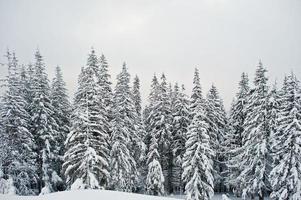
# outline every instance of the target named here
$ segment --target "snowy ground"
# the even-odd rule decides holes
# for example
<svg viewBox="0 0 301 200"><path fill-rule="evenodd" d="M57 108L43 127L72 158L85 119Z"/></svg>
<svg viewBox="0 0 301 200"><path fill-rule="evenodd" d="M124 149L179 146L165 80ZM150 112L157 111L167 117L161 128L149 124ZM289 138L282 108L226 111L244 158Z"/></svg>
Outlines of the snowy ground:
<svg viewBox="0 0 301 200"><path fill-rule="evenodd" d="M0 200L172 200L185 199L185 197L183 196L178 196L160 197L145 195L129 193L101 190L78 190L76 191L71 191L59 192L41 196L21 196L1 195L0 193ZM218 194L214 196L213 200L222 200L222 195ZM232 198L231 196L231 200L239 200L236 198Z"/></svg>

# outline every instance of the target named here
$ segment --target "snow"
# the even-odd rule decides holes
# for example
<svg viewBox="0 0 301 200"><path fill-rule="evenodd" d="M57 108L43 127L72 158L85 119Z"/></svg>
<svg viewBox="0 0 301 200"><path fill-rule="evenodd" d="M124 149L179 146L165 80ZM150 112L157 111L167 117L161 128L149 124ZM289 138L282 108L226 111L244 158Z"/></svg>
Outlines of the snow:
<svg viewBox="0 0 301 200"><path fill-rule="evenodd" d="M178 195L162 197L147 195L138 194L122 192L103 190L74 190L72 191L68 191L52 193L39 196L24 196L6 195L0 194L0 199L3 200L81 200L85 199L94 200L150 200L170 200L185 199L185 196L181 195ZM231 196L227 198L227 195L223 194L217 194L211 199L214 200L238 200L241 198L236 198ZM268 200L268 198L265 199Z"/></svg>

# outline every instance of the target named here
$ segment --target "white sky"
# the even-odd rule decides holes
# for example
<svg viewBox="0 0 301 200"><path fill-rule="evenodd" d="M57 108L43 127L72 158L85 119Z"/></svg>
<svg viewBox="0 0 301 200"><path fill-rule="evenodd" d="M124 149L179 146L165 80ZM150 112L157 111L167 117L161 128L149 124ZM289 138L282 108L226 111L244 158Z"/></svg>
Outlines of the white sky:
<svg viewBox="0 0 301 200"><path fill-rule="evenodd" d="M136 74L141 78L144 103L149 92L149 88L152 77L155 72L159 75L163 72L167 75L168 81L184 83L189 93L191 92L194 67L199 67L203 90L206 94L213 81L218 88L228 109L237 88L237 84L243 71L248 72L252 81L256 65L260 58L269 71L269 76L272 83L277 78L280 83L284 74L293 70L301 80L301 0L148 0L88 0L84 1L70 0L25 0L0 0L0 54L4 55L7 47L15 51L21 63L28 63L32 61L34 52L38 47L44 57L51 79L56 65L61 65L70 94L73 95L77 85L77 79L81 66L86 64L87 55L92 45L98 54L104 53L108 60L113 81L115 82L116 75L121 69L123 61L127 62L132 78ZM0 67L0 76L4 74L4 67ZM6 62L4 57L0 57L0 63Z"/></svg>

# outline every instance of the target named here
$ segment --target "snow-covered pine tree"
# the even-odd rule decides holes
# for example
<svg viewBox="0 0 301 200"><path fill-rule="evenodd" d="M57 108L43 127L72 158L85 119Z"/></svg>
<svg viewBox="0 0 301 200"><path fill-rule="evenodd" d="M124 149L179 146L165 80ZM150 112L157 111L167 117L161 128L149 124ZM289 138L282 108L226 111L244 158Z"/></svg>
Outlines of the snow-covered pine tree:
<svg viewBox="0 0 301 200"><path fill-rule="evenodd" d="M156 112L153 111L155 111L155 107L158 101L159 87L159 83L156 75L154 75L152 81L151 86L151 90L148 99L149 103L150 104L146 106L143 112L143 119L145 126L146 134L144 138L144 143L145 143L147 148L149 148L151 139L152 138L152 134L151 134L154 127L153 121L154 117L153 117Z"/></svg>
<svg viewBox="0 0 301 200"><path fill-rule="evenodd" d="M30 106L31 120L31 130L34 136L37 147L38 159L37 159L39 182L39 191L43 194L52 192L57 190L58 185L61 185L62 180L59 176L55 170L54 160L58 154L58 150L55 139L58 133L57 132L58 126L55 119L53 118L54 112L54 108L51 103L50 96L51 88L50 90L49 82L42 56L38 50L37 50L35 54L35 61L33 69L33 78L32 83L33 99Z"/></svg>
<svg viewBox="0 0 301 200"><path fill-rule="evenodd" d="M29 114L30 112L30 106L32 102L33 98L32 82L33 78L33 68L31 64L27 66L29 67L22 66L21 69L20 75L21 79L20 78L22 89L21 88L22 92L21 90L22 95L26 102L26 109Z"/></svg>
<svg viewBox="0 0 301 200"><path fill-rule="evenodd" d="M34 138L29 129L29 120L30 116L26 109L27 105L22 92L23 87L22 84L20 72L17 59L14 53L12 54L8 51L6 56L8 60L8 75L5 82L5 91L3 96L0 110L1 140L1 153L0 157L1 171L1 179L7 179L6 182L10 182L10 186L15 187L7 190L13 191L17 194L22 195L32 195L37 194L37 170L35 162L36 156ZM3 183L4 180L0 181Z"/></svg>
<svg viewBox="0 0 301 200"><path fill-rule="evenodd" d="M145 186L146 188L146 193L150 195L160 195L158 196L164 195L164 178L161 166L159 160L160 160L160 156L158 152L158 146L156 136L157 135L153 134L152 137L147 158L148 173L147 174Z"/></svg>
<svg viewBox="0 0 301 200"><path fill-rule="evenodd" d="M206 109L206 113L209 126L210 142L212 147L211 148L215 150L214 166L214 179L215 191L222 192L226 190L225 186L225 182L223 173L225 173L226 168L224 162L225 158L224 143L225 145L227 126L227 119L225 110L223 104L223 102L220 96L216 87L212 85L207 95L206 103L205 107Z"/></svg>
<svg viewBox="0 0 301 200"><path fill-rule="evenodd" d="M119 191L124 191L131 192L135 190L137 185L138 177L136 162L133 157L134 152L133 151L134 144L137 140L137 131L134 125L135 119L135 109L131 93L130 82L130 75L127 70L126 64L124 62L121 73L117 77L117 82L114 95L114 107L113 111L112 132L112 137L111 139L112 143L112 147L110 155L111 161L110 160L111 177L110 184L112 189Z"/></svg>
<svg viewBox="0 0 301 200"><path fill-rule="evenodd" d="M64 151L64 143L66 140L67 135L70 131L70 127L71 107L70 103L68 99L67 91L65 81L64 83L63 77L60 66L56 66L55 76L52 82L51 91L51 102L54 109L53 116L56 121L57 125L57 134L55 138L57 149L58 147L58 155L55 159L54 163L55 165L55 170L62 178L61 172L61 168L63 161ZM57 185L58 188L54 189L57 190L62 190L64 189L64 185Z"/></svg>
<svg viewBox="0 0 301 200"><path fill-rule="evenodd" d="M230 188L233 190L234 194L238 196L242 194L242 186L243 180L239 180L238 177L242 169L240 165L241 163L241 159L240 157L241 153L240 151L243 144L242 141L243 140L242 136L244 129L244 125L246 117L246 108L249 91L250 91L248 75L246 73L242 73L240 82L239 83L239 90L233 103L231 107L229 119L229 131L226 135L226 142L225 146L227 154L226 157L228 157L227 168L228 168L227 181L226 181Z"/></svg>
<svg viewBox="0 0 301 200"><path fill-rule="evenodd" d="M191 121L195 112L192 111L197 107L198 102L199 102L204 106L205 104L204 99L202 94L202 90L200 82L199 72L197 68L195 68L194 76L193 81L193 86L190 105L190 109L191 113L190 117Z"/></svg>
<svg viewBox="0 0 301 200"><path fill-rule="evenodd" d="M140 80L138 76L136 75L134 79L132 92L134 104L136 112L139 117L141 117L141 111L142 109L141 102L140 85Z"/></svg>
<svg viewBox="0 0 301 200"><path fill-rule="evenodd" d="M214 151L210 148L212 148L210 142L209 125L206 121L205 113L204 109L202 105L201 98L195 101L196 106L192 111L194 112L192 121L188 129L187 135L187 139L185 144L186 150L184 154L183 161L183 172L182 177L186 185L185 187L186 199L191 200L209 200L213 197L214 191L213 186L214 188L213 167L213 163L212 159L214 156Z"/></svg>
<svg viewBox="0 0 301 200"><path fill-rule="evenodd" d="M143 141L146 147L146 155L149 151L149 149L151 144L151 140L153 136L152 132L154 124L153 125L154 113L155 115L154 109L158 101L159 83L156 75L154 75L152 79L151 88L150 93L148 99L149 104L145 106L144 110L143 111L143 121L145 125L145 135L143 139ZM142 166L143 167L142 171L142 175L145 180L146 180L146 178L148 171L147 159L144 159Z"/></svg>
<svg viewBox="0 0 301 200"><path fill-rule="evenodd" d="M136 142L133 150L134 154L134 158L136 161L138 170L140 175L139 177L139 181L138 190L143 190L144 186L145 176L143 176L145 171L144 167L146 160L146 146L144 142L145 134L146 136L145 127L142 120L142 112L141 114L142 107L141 102L140 85L140 81L137 75L136 75L134 79L132 90L132 96L135 109L135 124L137 132L137 142Z"/></svg>
<svg viewBox="0 0 301 200"><path fill-rule="evenodd" d="M171 180L172 182L172 164L171 135L171 123L172 121L170 99L166 78L163 73L161 77L161 82L158 88L158 100L155 104L155 106L152 111L153 113L151 127L152 125L152 129L151 134L155 134L158 139L158 149L161 160L160 161L163 171L165 183L165 188L166 192L171 193L172 191Z"/></svg>
<svg viewBox="0 0 301 200"><path fill-rule="evenodd" d="M300 199L301 195L301 142L301 96L300 85L295 75L292 72L286 79L284 86L285 89L281 96L281 103L278 121L279 125L272 144L273 154L276 158L277 162L270 175L270 179L273 190L271 194L271 199L284 200L290 199L295 200Z"/></svg>
<svg viewBox="0 0 301 200"><path fill-rule="evenodd" d="M241 162L242 170L237 180L244 180L243 196L250 195L253 199L256 194L262 200L270 188L269 180L268 176L269 176L271 164L269 148L270 144L270 133L268 119L268 99L269 95L266 74L267 70L263 66L261 62L259 62L256 71L254 83L255 87L248 99L246 110L246 117L244 125L245 128L243 134L243 144L241 152Z"/></svg>
<svg viewBox="0 0 301 200"><path fill-rule="evenodd" d="M113 98L113 94L111 86L112 84L110 78L111 80L111 77L109 73L109 66L106 59L104 55L102 54L100 58L98 59L100 64L99 69L97 74L98 76L99 97L103 103L105 107L105 112L107 116L105 117L109 120L106 123L109 135L111 135L112 128L111 125L112 117Z"/></svg>
<svg viewBox="0 0 301 200"><path fill-rule="evenodd" d="M185 93L184 84L180 89L177 82L174 87L174 92L173 90L174 98L172 113L173 114L172 131L172 143L171 148L173 152L173 165L172 182L173 192L177 192L182 193L184 189L184 185L181 178L181 174L183 173L182 167L183 159L183 155L185 151L185 147L186 135L188 127L190 123L190 119L189 117L190 113L189 106L189 101L188 97Z"/></svg>
<svg viewBox="0 0 301 200"><path fill-rule="evenodd" d="M108 161L109 155L108 139L109 137L107 129L104 125L107 121L105 112L106 110L103 102L99 100L99 91L96 72L97 68L97 59L93 50L92 50L88 58L87 66L81 70L81 73L79 77L79 86L75 96L73 112L71 119L72 125L65 144L65 150L63 169L66 179L67 187L70 189L104 189L107 187L109 180L109 165Z"/></svg>

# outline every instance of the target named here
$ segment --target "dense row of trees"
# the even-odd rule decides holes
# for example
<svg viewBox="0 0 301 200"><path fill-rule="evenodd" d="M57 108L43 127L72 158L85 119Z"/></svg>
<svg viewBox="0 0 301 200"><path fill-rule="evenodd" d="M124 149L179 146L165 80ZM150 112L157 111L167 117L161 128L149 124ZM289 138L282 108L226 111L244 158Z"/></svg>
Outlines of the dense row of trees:
<svg viewBox="0 0 301 200"><path fill-rule="evenodd" d="M169 84L164 73L160 78L153 76L148 102L142 110L140 91L140 79L136 76L131 86L131 78L125 63L117 77L117 82L113 91L107 61L103 55L98 57L93 49L88 56L86 67L82 68L78 80L78 87L72 105L69 101L65 84L60 68L56 68L55 76L51 84L46 73L44 60L38 50L35 54L35 62L25 67L20 65L14 53L7 52L8 74L1 84L5 89L1 99L0 117L0 193L15 193L21 195L33 195L72 189L104 189L160 195L175 193L186 193L188 199L211 199L215 192L232 192L238 196L263 199L268 194L273 199L301 199L301 90L299 82L293 73L285 77L281 90L268 84L267 71L261 62L257 65L254 82L254 86L250 86L247 73L242 74L238 92L227 115L217 88L213 84L206 96L203 95L198 70L194 73L192 95L187 97L184 85Z"/></svg>

